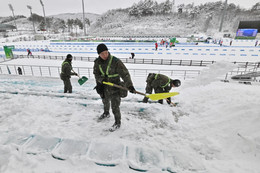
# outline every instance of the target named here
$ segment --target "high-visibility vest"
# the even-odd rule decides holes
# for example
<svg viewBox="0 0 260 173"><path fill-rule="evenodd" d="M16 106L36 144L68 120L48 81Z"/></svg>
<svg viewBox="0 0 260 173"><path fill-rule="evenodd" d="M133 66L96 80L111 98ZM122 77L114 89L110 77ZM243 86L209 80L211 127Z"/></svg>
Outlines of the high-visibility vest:
<svg viewBox="0 0 260 173"><path fill-rule="evenodd" d="M161 86L161 88L165 88L170 82L171 80L168 76L168 82L164 85ZM156 74L155 77L156 80L159 74Z"/></svg>
<svg viewBox="0 0 260 173"><path fill-rule="evenodd" d="M108 78L117 77L120 75L118 74L111 74L110 76L109 71L110 67L113 59L114 57L110 55L110 59L106 70L106 72L105 74L100 64L99 67L101 73L102 78L103 77L107 76Z"/></svg>
<svg viewBox="0 0 260 173"><path fill-rule="evenodd" d="M65 61L62 63L62 68L65 64L69 64L69 62ZM65 73L63 71L60 73ZM63 70L63 68L60 69Z"/></svg>

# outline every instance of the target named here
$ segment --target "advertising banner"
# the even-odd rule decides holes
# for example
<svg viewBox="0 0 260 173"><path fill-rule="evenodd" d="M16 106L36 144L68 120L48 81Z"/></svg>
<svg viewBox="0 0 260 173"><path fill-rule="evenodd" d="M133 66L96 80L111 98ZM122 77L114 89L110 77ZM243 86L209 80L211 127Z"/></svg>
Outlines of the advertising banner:
<svg viewBox="0 0 260 173"><path fill-rule="evenodd" d="M6 59L13 58L14 57L13 54L12 50L16 47L12 46L4 46L5 56L6 54Z"/></svg>

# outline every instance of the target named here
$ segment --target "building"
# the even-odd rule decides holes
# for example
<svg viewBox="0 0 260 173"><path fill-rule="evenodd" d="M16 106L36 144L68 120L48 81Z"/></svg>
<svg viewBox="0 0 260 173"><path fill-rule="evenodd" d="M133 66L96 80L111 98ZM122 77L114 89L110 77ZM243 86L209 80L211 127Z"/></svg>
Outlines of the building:
<svg viewBox="0 0 260 173"><path fill-rule="evenodd" d="M0 24L0 32L7 32L5 31L16 29L16 27L12 25L8 24Z"/></svg>

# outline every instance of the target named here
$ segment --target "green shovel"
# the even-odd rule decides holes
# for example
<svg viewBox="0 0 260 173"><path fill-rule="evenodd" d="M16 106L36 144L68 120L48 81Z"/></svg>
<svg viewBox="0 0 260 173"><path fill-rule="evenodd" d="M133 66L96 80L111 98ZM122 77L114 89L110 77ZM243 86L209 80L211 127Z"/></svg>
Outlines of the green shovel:
<svg viewBox="0 0 260 173"><path fill-rule="evenodd" d="M79 77L78 82L81 86L82 85L89 79L85 76L80 77L82 78Z"/></svg>
<svg viewBox="0 0 260 173"><path fill-rule="evenodd" d="M82 85L89 79L85 76L80 77L80 75L78 74L76 75L79 77L78 82L81 86ZM75 73L75 71L73 69L72 71Z"/></svg>

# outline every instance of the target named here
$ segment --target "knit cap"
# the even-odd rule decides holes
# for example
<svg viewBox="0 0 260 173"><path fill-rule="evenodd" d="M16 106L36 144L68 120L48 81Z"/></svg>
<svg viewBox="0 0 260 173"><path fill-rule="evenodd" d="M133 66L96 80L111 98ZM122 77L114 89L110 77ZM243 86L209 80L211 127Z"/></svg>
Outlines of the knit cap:
<svg viewBox="0 0 260 173"><path fill-rule="evenodd" d="M99 54L103 52L104 51L108 50L107 46L106 45L102 43L103 44L99 44L97 47L97 53Z"/></svg>

